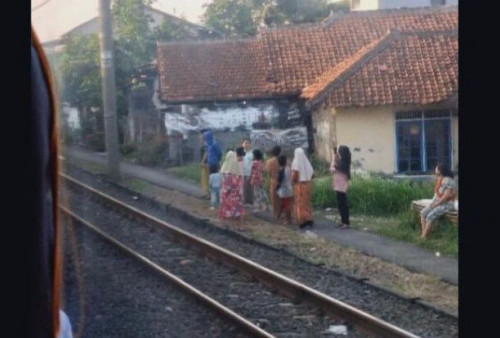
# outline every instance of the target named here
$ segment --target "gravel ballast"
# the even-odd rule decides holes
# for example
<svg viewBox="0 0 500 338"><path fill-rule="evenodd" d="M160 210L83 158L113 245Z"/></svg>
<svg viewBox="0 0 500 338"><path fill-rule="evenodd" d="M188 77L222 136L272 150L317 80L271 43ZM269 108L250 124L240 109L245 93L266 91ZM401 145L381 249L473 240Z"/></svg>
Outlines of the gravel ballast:
<svg viewBox="0 0 500 338"><path fill-rule="evenodd" d="M457 319L435 310L396 296L365 283L360 282L334 271L308 263L284 252L260 245L239 235L235 235L227 231L210 225L205 222L198 222L188 221L180 212L170 209L168 216L164 207L153 201L107 181L104 177L94 176L72 167L68 173L78 179L134 206L157 217L215 243L287 276L338 299L363 310L371 314L423 337L451 337L458 336L458 323Z"/></svg>

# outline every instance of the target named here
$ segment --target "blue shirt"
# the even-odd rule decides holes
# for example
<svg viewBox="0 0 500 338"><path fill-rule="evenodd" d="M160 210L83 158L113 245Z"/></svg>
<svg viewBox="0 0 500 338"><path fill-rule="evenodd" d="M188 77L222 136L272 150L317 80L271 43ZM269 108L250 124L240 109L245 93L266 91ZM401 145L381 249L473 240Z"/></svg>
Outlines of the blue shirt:
<svg viewBox="0 0 500 338"><path fill-rule="evenodd" d="M247 151L244 158L244 176L250 176L251 174L251 170L253 159L253 152L251 151Z"/></svg>
<svg viewBox="0 0 500 338"><path fill-rule="evenodd" d="M209 187L212 189L220 189L221 185L221 174L219 173L211 173L209 179Z"/></svg>

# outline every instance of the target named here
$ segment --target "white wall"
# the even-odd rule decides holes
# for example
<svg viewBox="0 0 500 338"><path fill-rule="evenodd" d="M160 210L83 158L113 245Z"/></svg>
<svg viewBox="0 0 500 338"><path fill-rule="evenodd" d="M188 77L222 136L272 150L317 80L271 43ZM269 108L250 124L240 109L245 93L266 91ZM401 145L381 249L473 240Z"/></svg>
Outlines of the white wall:
<svg viewBox="0 0 500 338"><path fill-rule="evenodd" d="M378 9L378 0L359 0L359 4L357 6L353 6L352 9L353 10L374 10ZM350 3L352 4L356 2L354 1Z"/></svg>
<svg viewBox="0 0 500 338"><path fill-rule="evenodd" d="M379 0L379 9L403 8L421 7L430 6L432 1L428 0Z"/></svg>
<svg viewBox="0 0 500 338"><path fill-rule="evenodd" d="M62 110L68 125L71 129L76 129L80 128L80 124L78 112L78 109L74 107L67 106L63 106Z"/></svg>
<svg viewBox="0 0 500 338"><path fill-rule="evenodd" d="M197 130L205 128L209 128L215 130L221 130L228 128L233 132L237 126L244 125L248 130L252 130L252 124L258 121L260 116L264 115L269 122L276 118L279 113L275 105L268 103L249 103L246 107L242 107L232 104L222 104L212 109L202 108L192 105L182 105L182 113L165 113L165 124L168 135L174 131L178 131L187 137L187 132L191 130Z"/></svg>
<svg viewBox="0 0 500 338"><path fill-rule="evenodd" d="M352 8L352 10L367 10L388 9L407 8L424 7L431 6L432 4L431 0L359 0L359 5ZM450 6L458 6L458 0L445 0L445 5ZM354 0L351 4L355 2Z"/></svg>

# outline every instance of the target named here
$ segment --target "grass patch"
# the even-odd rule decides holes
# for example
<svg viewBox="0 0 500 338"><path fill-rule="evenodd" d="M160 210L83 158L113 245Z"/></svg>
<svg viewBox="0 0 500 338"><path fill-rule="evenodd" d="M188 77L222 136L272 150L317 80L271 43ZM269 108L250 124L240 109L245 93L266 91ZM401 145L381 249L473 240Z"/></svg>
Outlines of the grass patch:
<svg viewBox="0 0 500 338"><path fill-rule="evenodd" d="M199 183L201 180L201 168L200 163L196 162L197 163L192 163L181 167L177 167L168 169L168 171L181 178L186 179L195 183Z"/></svg>
<svg viewBox="0 0 500 338"><path fill-rule="evenodd" d="M394 180L375 177L367 177L359 175L353 175L347 195L350 208L353 212L372 215L394 215L408 210L412 201L425 198L431 198L433 194L433 183L424 182L418 182L407 180ZM332 176L325 176L313 179L313 189L312 204L315 209L320 209L337 206L336 195L332 188Z"/></svg>
<svg viewBox="0 0 500 338"><path fill-rule="evenodd" d="M123 181L124 185L128 188L139 193L144 193L150 190L153 185L143 180L134 178L128 178Z"/></svg>
<svg viewBox="0 0 500 338"><path fill-rule="evenodd" d="M66 158L61 164L61 167L64 168L66 164L75 166L81 168L94 174L104 174L108 172L108 170L106 165L88 161L75 159L74 158L68 159L70 158Z"/></svg>
<svg viewBox="0 0 500 338"><path fill-rule="evenodd" d="M357 229L371 232L401 241L407 242L428 250L434 252L439 252L443 255L458 258L458 229L456 226L445 219L439 219L435 224L427 240L420 239L421 232L418 213L408 211L392 216L381 217L356 214L351 216L351 226Z"/></svg>

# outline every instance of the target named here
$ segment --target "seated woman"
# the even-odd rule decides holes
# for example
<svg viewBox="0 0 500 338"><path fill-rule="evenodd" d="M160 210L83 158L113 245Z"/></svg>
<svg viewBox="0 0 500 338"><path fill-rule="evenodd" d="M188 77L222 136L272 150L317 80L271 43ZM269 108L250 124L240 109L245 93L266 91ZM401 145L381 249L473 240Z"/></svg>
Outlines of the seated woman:
<svg viewBox="0 0 500 338"><path fill-rule="evenodd" d="M426 239L433 223L437 218L449 211L454 209L455 190L456 192L455 183L453 178L453 174L447 165L443 164L438 164L435 169L436 179L435 193L433 197L431 205L423 209L420 214L421 218L421 238Z"/></svg>

